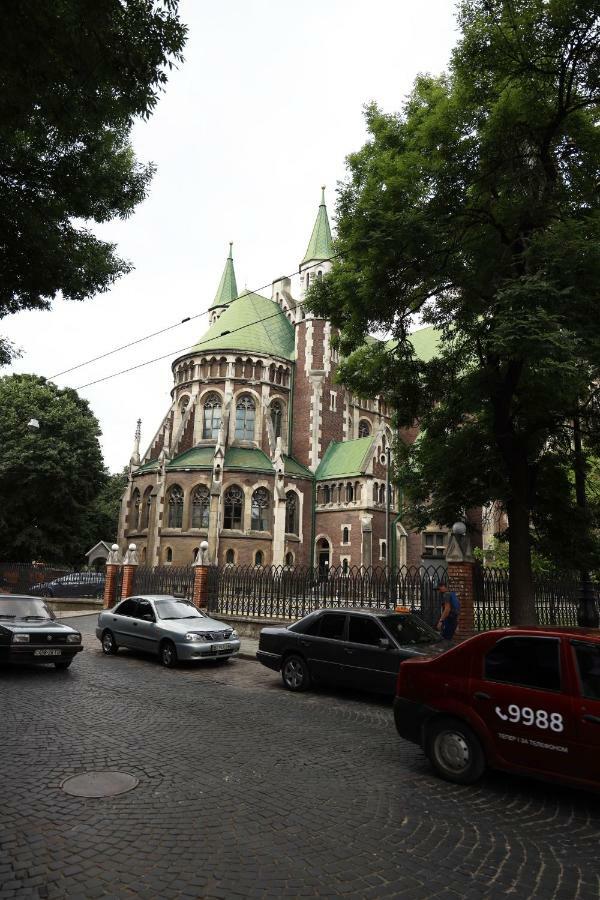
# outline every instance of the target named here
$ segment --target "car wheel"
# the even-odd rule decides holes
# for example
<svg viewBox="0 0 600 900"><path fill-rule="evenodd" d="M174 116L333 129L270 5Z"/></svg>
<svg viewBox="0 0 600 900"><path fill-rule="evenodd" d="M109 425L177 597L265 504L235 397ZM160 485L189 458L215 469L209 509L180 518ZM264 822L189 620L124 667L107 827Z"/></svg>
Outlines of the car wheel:
<svg viewBox="0 0 600 900"><path fill-rule="evenodd" d="M307 664L303 658L297 655L289 655L284 660L281 671L284 686L289 690L298 692L307 690L310 686L311 679L309 670Z"/></svg>
<svg viewBox="0 0 600 900"><path fill-rule="evenodd" d="M102 636L102 649L105 655L112 655L116 654L118 650L118 646L111 631L106 629Z"/></svg>
<svg viewBox="0 0 600 900"><path fill-rule="evenodd" d="M69 659L69 660L57 662L54 663L55 668L60 671L65 670L69 668L72 662L72 659Z"/></svg>
<svg viewBox="0 0 600 900"><path fill-rule="evenodd" d="M170 668L174 667L177 663L177 654L175 646L172 641L167 640L162 643L159 649L159 654L161 662L165 667Z"/></svg>
<svg viewBox="0 0 600 900"><path fill-rule="evenodd" d="M460 784L472 784L480 778L485 768L485 757L480 741L470 727L458 719L440 719L433 722L427 732L426 753L436 772L447 780Z"/></svg>

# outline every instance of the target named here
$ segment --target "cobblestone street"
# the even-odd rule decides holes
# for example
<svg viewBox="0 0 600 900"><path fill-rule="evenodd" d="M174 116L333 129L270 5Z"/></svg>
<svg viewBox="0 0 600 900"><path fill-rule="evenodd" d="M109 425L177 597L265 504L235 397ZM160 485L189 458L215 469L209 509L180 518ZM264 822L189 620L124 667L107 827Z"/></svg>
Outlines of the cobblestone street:
<svg viewBox="0 0 600 900"><path fill-rule="evenodd" d="M155 661L122 650L115 658L104 658L92 633L95 616L70 621L86 633L86 648L67 673L50 668L1 670L0 679L2 802L0 809L0 898L8 898L343 897L470 898L598 898L599 796L491 773L476 787L451 786L434 776L419 749L396 736L390 703L365 696L321 691L294 696L283 689L279 677L252 661L165 670ZM61 782L72 774L109 769L130 773L140 779L136 790L110 799L78 799L61 791Z"/></svg>

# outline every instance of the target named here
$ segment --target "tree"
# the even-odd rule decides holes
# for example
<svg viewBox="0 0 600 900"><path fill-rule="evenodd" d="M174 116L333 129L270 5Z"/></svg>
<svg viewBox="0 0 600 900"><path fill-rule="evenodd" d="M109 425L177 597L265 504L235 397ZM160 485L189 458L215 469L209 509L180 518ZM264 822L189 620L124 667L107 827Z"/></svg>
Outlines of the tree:
<svg viewBox="0 0 600 900"><path fill-rule="evenodd" d="M105 470L105 478L104 483L99 492L88 508L86 518L85 539L86 545L85 552L99 540L105 540L112 543L117 539L119 517L122 497L127 484L127 470L116 474L111 474Z"/></svg>
<svg viewBox="0 0 600 900"><path fill-rule="evenodd" d="M42 377L20 374L0 378L0 404L2 427L0 446L0 559L27 562L41 560L50 563L81 564L83 555L90 547L90 511L107 482L99 441L99 425L88 404L71 389L60 389ZM28 425L31 419L37 419L40 427L32 430ZM98 533L93 540L99 540L103 535Z"/></svg>
<svg viewBox="0 0 600 900"><path fill-rule="evenodd" d="M167 69L182 58L186 29L177 16L177 0L7 0L0 8L0 318L23 309L47 308L59 292L68 299L81 300L107 288L131 266L116 255L115 245L97 238L84 223L128 217L146 194L154 166L137 162L129 140L134 117L149 117L167 78ZM4 344L4 356L11 350Z"/></svg>
<svg viewBox="0 0 600 900"><path fill-rule="evenodd" d="M399 475L411 499L416 522L435 520L448 524L467 509L495 500L503 502L508 518L511 618L516 624L535 621L531 569L531 522L543 504L554 521L572 522L577 509L572 490L556 493L573 463L573 422L600 373L600 218L599 214L600 138L600 52L599 3L574 0L463 0L458 10L462 35L444 77L420 76L401 113L387 116L373 105L366 112L370 141L348 159L349 175L339 192L337 253L331 276L313 285L312 309L341 328L340 347L347 358L340 370L340 378L360 394L381 390L395 407L399 426L421 425L421 439L403 449ZM438 346L432 360L417 359L409 334L417 316L438 330ZM364 346L365 332L387 329L392 340ZM590 550L590 518L582 515L576 520L586 532L579 543Z"/></svg>

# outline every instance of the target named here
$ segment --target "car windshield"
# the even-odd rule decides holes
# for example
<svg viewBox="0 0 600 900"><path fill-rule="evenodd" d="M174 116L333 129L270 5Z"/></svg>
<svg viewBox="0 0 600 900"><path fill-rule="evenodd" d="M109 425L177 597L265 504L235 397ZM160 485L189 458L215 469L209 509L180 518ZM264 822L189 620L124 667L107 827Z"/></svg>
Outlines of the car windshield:
<svg viewBox="0 0 600 900"><path fill-rule="evenodd" d="M424 621L413 615L406 615L398 614L384 617L381 622L400 644L421 644L436 643L441 640L441 636Z"/></svg>
<svg viewBox="0 0 600 900"><path fill-rule="evenodd" d="M203 618L202 613L189 601L181 599L169 598L154 601L158 617L162 619Z"/></svg>
<svg viewBox="0 0 600 900"><path fill-rule="evenodd" d="M54 616L44 602L38 599L30 598L14 598L2 597L0 600L0 621L5 620L44 619L53 620Z"/></svg>

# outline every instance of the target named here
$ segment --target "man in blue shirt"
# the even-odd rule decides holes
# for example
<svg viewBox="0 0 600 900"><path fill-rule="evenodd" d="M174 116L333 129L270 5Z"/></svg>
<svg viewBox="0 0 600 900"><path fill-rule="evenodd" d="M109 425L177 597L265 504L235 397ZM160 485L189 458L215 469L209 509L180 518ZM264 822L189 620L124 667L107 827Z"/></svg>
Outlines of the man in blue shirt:
<svg viewBox="0 0 600 900"><path fill-rule="evenodd" d="M457 629L460 610L460 602L456 593L448 589L447 585L441 584L438 588L442 605L441 614L437 626L440 631L443 638L451 641Z"/></svg>

